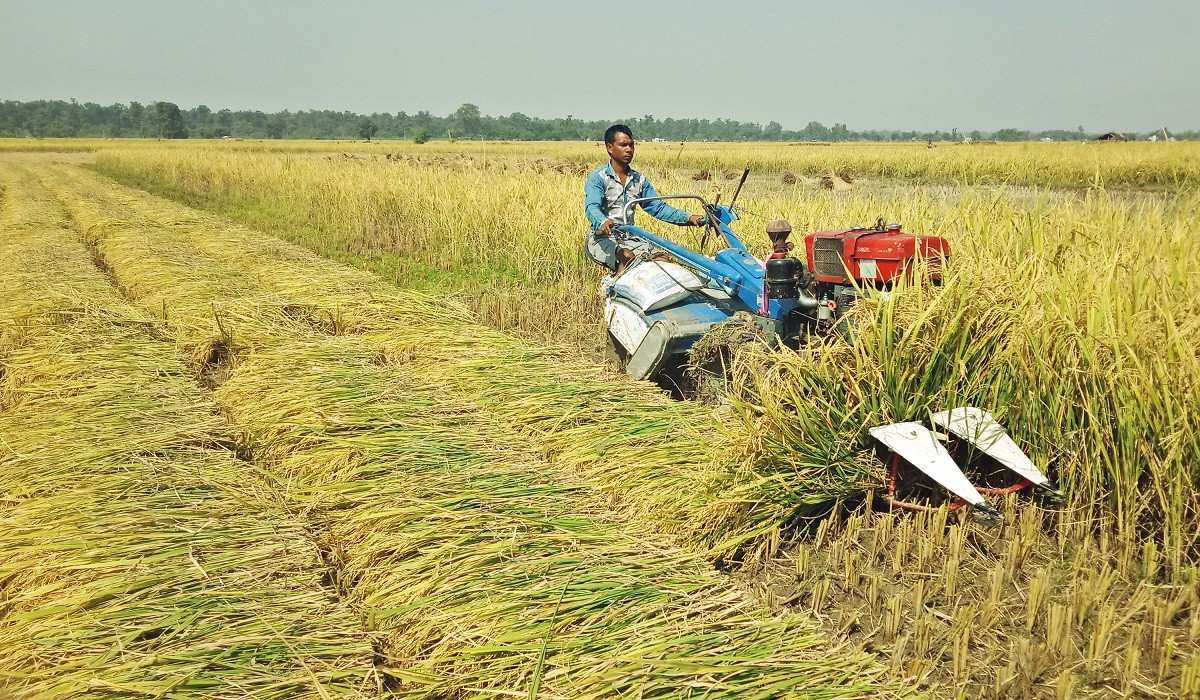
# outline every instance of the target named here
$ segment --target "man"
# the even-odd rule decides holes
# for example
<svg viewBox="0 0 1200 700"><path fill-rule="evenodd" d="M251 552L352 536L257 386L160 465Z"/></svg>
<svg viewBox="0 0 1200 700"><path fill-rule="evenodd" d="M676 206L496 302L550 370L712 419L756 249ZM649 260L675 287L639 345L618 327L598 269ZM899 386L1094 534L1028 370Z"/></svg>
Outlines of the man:
<svg viewBox="0 0 1200 700"><path fill-rule="evenodd" d="M590 173L585 183L585 212L592 226L586 245L586 254L593 260L619 275L641 254L648 250L648 243L634 237L626 238L619 248L613 235L614 226L633 225L633 212L625 206L634 199L657 196L655 189L643 175L629 167L634 157L635 146L631 130L624 124L614 124L605 131L605 146L611 161ZM704 219L658 200L639 204L647 213L661 220L683 226L701 226Z"/></svg>

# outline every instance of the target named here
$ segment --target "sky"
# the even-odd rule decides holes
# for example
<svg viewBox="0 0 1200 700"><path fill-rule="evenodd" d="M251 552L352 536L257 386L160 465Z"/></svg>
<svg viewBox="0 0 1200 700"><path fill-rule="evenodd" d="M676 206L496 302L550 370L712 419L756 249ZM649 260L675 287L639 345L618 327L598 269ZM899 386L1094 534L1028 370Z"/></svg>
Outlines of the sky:
<svg viewBox="0 0 1200 700"><path fill-rule="evenodd" d="M260 0L177 2L173 0L0 0L0 100L69 99L103 104L160 101L267 112L311 109L448 114L464 103L476 103L484 114L613 119L637 116L734 119L799 129L812 121L864 129L992 131L1000 128L1150 131L1163 126L1180 131L1200 128L1200 3L1195 0L1116 2L1110 0L820 1L512 1L459 0L455 2Z"/></svg>

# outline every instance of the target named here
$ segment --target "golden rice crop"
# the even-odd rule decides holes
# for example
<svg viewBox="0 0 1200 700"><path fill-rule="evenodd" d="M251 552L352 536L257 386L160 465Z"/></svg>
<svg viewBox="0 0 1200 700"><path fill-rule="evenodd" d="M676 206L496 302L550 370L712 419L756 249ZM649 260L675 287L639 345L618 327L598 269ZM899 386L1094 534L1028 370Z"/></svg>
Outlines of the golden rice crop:
<svg viewBox="0 0 1200 700"><path fill-rule="evenodd" d="M826 519L812 536L746 579L777 607L813 610L836 639L873 646L897 677L917 679L941 688L941 695L960 697L1127 697L1139 695L1187 696L1189 664L1193 664L1200 639L1200 583L1195 568L1161 584L1161 555L1152 548L1133 548L1102 531L1099 537L1085 513L1069 509L1046 516L1010 497L1004 505L1005 522L995 529L972 528L941 511L908 517L865 511L840 520Z"/></svg>
<svg viewBox="0 0 1200 700"><path fill-rule="evenodd" d="M829 167L857 178L892 179L924 184L939 183L1124 187L1191 188L1200 182L1200 145L1195 142L978 143L974 144L937 143L933 149L921 143L650 143L638 142L638 167L720 172L750 167L777 180L784 171L813 178ZM101 161L120 160L155 151L162 153L193 153L199 148L218 154L268 153L302 157L323 156L346 162L372 158L426 162L450 161L470 167L499 162L520 162L524 169L546 172L594 167L606 158L600 140L579 142L514 142L434 141L419 145L404 141L346 142L313 141L175 142L131 140L112 141L94 140L8 140L14 150L66 150L85 147L96 150Z"/></svg>
<svg viewBox="0 0 1200 700"><path fill-rule="evenodd" d="M438 144L440 155L378 159L389 144L351 145L333 161L304 154L330 146L285 144L290 156L264 152L272 143L212 148L142 145L100 153L102 170L229 215L433 295L405 294L209 216L60 168L43 176L67 201L121 285L140 285L139 304L166 318L173 337L202 360L218 345L241 346L238 360L281 378L315 349L285 350L277 339L312 333L359 336L358 364L321 363L327 371L396 373L395 392L442 387L492 451L498 425L514 435L506 442L555 475L554 487L600 485L617 513L639 526L652 521L704 548L736 545L742 535L768 551L810 498L821 502L880 482L863 429L874 422L916 417L949 403L976 402L997 411L1021 443L1068 487L1072 505L1041 519L1026 507L995 537L983 537L956 525L870 516L842 529L823 520L813 543L792 550L797 592L761 594L779 610L802 608L822 615L832 635L891 657L894 677L961 686L972 695L1168 693L1191 693L1199 628L1193 569L1200 522L1196 497L1197 275L1195 165L1189 143L1167 150L998 146L992 155L949 157L947 148L879 152L880 171L905 155L892 174L927 181L955 178L968 186L867 184L839 194L759 176L748 184L742 232L760 225L750 213L787 216L803 231L885 219L950 238L955 254L942 289L910 288L860 312L860 343L740 359L742 390L720 422L694 406L673 407L644 386L603 377L598 366L478 327L474 316L440 297L450 293L470 303L492 325L587 346L596 333L595 269L577 251L582 234L578 169L559 166L600 159L595 144L553 146L539 154L520 144ZM305 449L324 455L316 471L328 475L371 473L392 461L361 460L355 444L378 454L423 448L379 438L387 416L366 410L374 400L428 428L445 423L381 394L363 393L342 412L307 413L302 402L273 401L255 373L233 373L217 392L258 412L245 417L263 458L278 459L282 474L309 474L314 517L343 495L339 476L320 482ZM749 158L807 173L785 146L713 146L699 159L646 147L638 157L662 191L693 189L689 168L734 168ZM977 186L978 182L1037 183L1053 180L1093 186L1079 191ZM310 378L302 384L315 402L342 406L335 386ZM368 560L391 546L386 540L359 542L348 528L344 539ZM1175 182L1167 192L1125 192L1111 185ZM871 167L818 154L814 159L862 175ZM455 588L455 569L437 587L453 598L479 584ZM323 350L344 360L347 345ZM467 481L444 492L470 491Z"/></svg>
<svg viewBox="0 0 1200 700"><path fill-rule="evenodd" d="M274 476L277 491L266 496L305 520L308 537L319 543L335 592L360 610L376 636L375 673L389 694L420 696L448 692L478 698L498 691L599 698L619 691L655 696L702 690L712 697L739 697L764 693L845 697L908 694L903 686L877 683L880 670L868 656L848 646L831 649L803 619L771 620L701 558L658 541L652 530L617 519L590 485L572 481L545 462L533 444L413 365L381 356L377 333L341 333L337 326L307 325L276 305L276 290L298 272L306 279L345 283L361 296L368 282L362 274L333 269L296 250L273 273L274 283L258 285L252 272L225 268L188 243L189 222L155 227L135 212L121 220L114 200L102 194L67 198L67 212L88 230L86 236L114 283L148 311L165 310L166 321L155 326L189 353L209 341L215 329L199 330L205 301L217 333L247 345L214 397L242 436L243 451ZM72 193L72 182L61 171L41 170L39 174L56 192ZM193 260L195 271L181 286L174 283L186 260ZM352 295L345 294L349 330L357 323ZM214 297L237 289L214 314ZM422 309L408 311L409 321L420 321ZM268 259L246 247L247 258Z"/></svg>
<svg viewBox="0 0 1200 700"><path fill-rule="evenodd" d="M71 138L29 139L21 138L17 139L5 138L0 141L0 153L68 153L93 152L103 141L98 139L77 139Z"/></svg>
<svg viewBox="0 0 1200 700"><path fill-rule="evenodd" d="M649 385L610 376L599 366L482 327L466 309L419 294L399 292L371 276L322 263L313 256L273 239L153 198L109 185L97 177L59 168L52 184L63 192L72 214L112 267L116 282L151 309L168 308L168 325L182 331L181 339L191 347L208 348L223 333L250 345L279 325L260 314L249 324L240 322L237 307L306 308L336 319L339 330L369 333L385 356L411 356L446 387L487 408L495 419L528 435L561 471L591 479L614 496L614 504L630 514L653 521L695 547L719 553L748 541L757 546L778 542L777 533L797 510L861 492L872 472L846 470L840 478L810 483L806 489L775 487L784 477L766 454L760 461L770 470L758 472L741 434L723 431L705 406L674 402ZM117 223L106 212L123 208L129 213ZM260 284L261 291L239 299L239 292Z"/></svg>
<svg viewBox="0 0 1200 700"><path fill-rule="evenodd" d="M863 315L863 341L852 350L834 345L771 357L771 370L748 372L737 428L765 448L756 457L765 474L796 475L762 482L761 500L793 499L812 488L812 475L870 484L874 461L863 453L866 427L879 421L911 419L951 403L977 402L998 412L1021 442L1065 483L1077 506L1112 515L1119 531L1136 538L1149 531L1160 535L1173 570L1193 558L1200 531L1196 465L1200 452L1194 420L1200 375L1194 348L1200 345L1197 210L1200 198L1190 186L1166 193L934 186L910 188L868 187L838 194L799 184L782 188L759 178L742 197L747 212L788 217L800 230L818 230L883 219L905 223L907 230L947 236L954 249L950 279L937 294L916 287ZM563 338L583 346L596 336L597 301L590 291L596 272L577 249L583 233L578 174L536 167L529 157L514 157L515 145L462 146L458 157L435 160L324 160L221 150L166 149L100 153L99 166L223 207L266 206L278 220L262 225L324 253L346 257L366 268L390 265L393 257L451 272L471 262L490 270L521 269L520 277L483 283L468 273L456 276L483 317L504 328L513 320L528 334ZM1134 160L1154 143L1126 149L1038 144L1027 149L1000 147L1005 168L1053 169L1055 159L1076 168L1085 151L1101 171L1127 154ZM693 189L684 171L666 169L652 145L641 153L661 191ZM722 158L722 168L767 153L784 159L788 146L702 146ZM1180 182L1190 182L1196 171L1192 144L1169 144L1172 161ZM932 158L897 147L875 147L883 160L905 151L910 161ZM759 221L749 213L740 226L752 236ZM556 154L575 154L586 146L563 146ZM498 313L497 295L516 312ZM301 236L288 231L297 223L308 229ZM802 474L806 489L791 486ZM837 153L840 147L809 150Z"/></svg>
<svg viewBox="0 0 1200 700"><path fill-rule="evenodd" d="M961 144L941 143L930 149L924 143L902 144L841 144L826 146L803 144L673 144L642 145L640 162L665 167L718 170L747 167L776 176L787 171L814 178L827 168L859 177L903 180L908 183L938 183L1087 186L1130 187L1195 187L1200 181L1200 150L1195 143L1133 143L1115 144L1092 142L1080 143Z"/></svg>

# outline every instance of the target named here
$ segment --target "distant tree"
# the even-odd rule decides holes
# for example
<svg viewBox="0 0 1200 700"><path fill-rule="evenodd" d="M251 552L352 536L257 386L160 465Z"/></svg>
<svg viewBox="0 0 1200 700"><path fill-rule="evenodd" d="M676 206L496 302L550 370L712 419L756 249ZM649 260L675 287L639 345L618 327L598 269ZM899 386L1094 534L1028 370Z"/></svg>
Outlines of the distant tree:
<svg viewBox="0 0 1200 700"><path fill-rule="evenodd" d="M412 139L415 144L423 144L429 141L430 137L430 133L425 127L417 127L413 132Z"/></svg>
<svg viewBox="0 0 1200 700"><path fill-rule="evenodd" d="M61 135L68 137L78 137L83 127L83 110L76 100L72 99L61 118L61 125L59 129Z"/></svg>
<svg viewBox="0 0 1200 700"><path fill-rule="evenodd" d="M124 112L123 126L129 129L131 135L136 136L141 135L145 116L145 108L141 103L134 101L129 103L128 107Z"/></svg>
<svg viewBox="0 0 1200 700"><path fill-rule="evenodd" d="M158 138L175 139L184 139L188 136L179 107L175 103L165 102L154 102L149 106L148 117L151 127L151 135Z"/></svg>
<svg viewBox="0 0 1200 700"><path fill-rule="evenodd" d="M155 102L148 108L136 102L106 106L62 100L13 101L0 99L0 136L31 135L41 137L149 136L162 138L235 136L254 138L368 138L358 127L367 121L375 126L369 138L415 138L419 128L430 134L445 134L450 137L537 140L597 140L612 120L630 124L639 139L646 140L656 136L671 141L806 141L923 141L943 138L960 139L966 132L954 128L949 132L887 131L879 130L853 131L841 122L828 127L814 120L798 131L785 129L777 122L759 123L720 119L659 119L648 113L639 117L620 115L611 120L587 120L568 115L564 118L536 118L517 112L507 116L483 116L477 106L467 102L445 117L427 112L361 115L348 111L319 110L268 113L252 110L212 110L203 104L181 112L182 126L171 103ZM1033 132L1006 128L994 134L977 130L968 132L973 140L988 138L1008 140L1076 140L1087 137L1082 127ZM1174 134L1157 132L1159 138L1196 139L1195 130Z"/></svg>
<svg viewBox="0 0 1200 700"><path fill-rule="evenodd" d="M993 134L993 138L998 141L1019 141L1028 140L1030 136L1030 132L1021 130L1014 128L1006 128L998 131Z"/></svg>
<svg viewBox="0 0 1200 700"><path fill-rule="evenodd" d="M267 121L265 130L268 138L275 139L283 139L286 125L282 115L272 115ZM370 140L370 136L366 136L367 140ZM372 136L375 131L372 131Z"/></svg>
<svg viewBox="0 0 1200 700"><path fill-rule="evenodd" d="M482 123L480 110L478 106L470 103L463 103L450 117L450 129L460 137L466 138L482 136L481 129Z"/></svg>
<svg viewBox="0 0 1200 700"><path fill-rule="evenodd" d="M512 137L520 139L531 139L535 138L538 127L537 122L521 112L514 112L504 120L508 126L512 129Z"/></svg>
<svg viewBox="0 0 1200 700"><path fill-rule="evenodd" d="M801 138L807 140L828 140L830 136L830 129L819 122L815 121L811 121L800 133Z"/></svg>
<svg viewBox="0 0 1200 700"><path fill-rule="evenodd" d="M30 115L27 121L27 128L31 137L40 139L48 135L50 127L50 121L44 109L40 108L35 108Z"/></svg>
<svg viewBox="0 0 1200 700"><path fill-rule="evenodd" d="M364 116L359 118L356 124L356 131L359 137L369 142L373 136L377 133L379 127L368 117Z"/></svg>

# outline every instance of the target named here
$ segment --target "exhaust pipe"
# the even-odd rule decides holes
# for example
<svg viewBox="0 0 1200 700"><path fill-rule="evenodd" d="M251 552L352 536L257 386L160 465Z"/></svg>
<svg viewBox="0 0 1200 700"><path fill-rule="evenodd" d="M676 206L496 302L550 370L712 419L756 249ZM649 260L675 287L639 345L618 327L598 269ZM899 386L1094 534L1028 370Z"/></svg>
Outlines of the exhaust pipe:
<svg viewBox="0 0 1200 700"><path fill-rule="evenodd" d="M818 299L809 295L802 290L798 290L797 295L798 307L806 311L815 311L819 305Z"/></svg>

